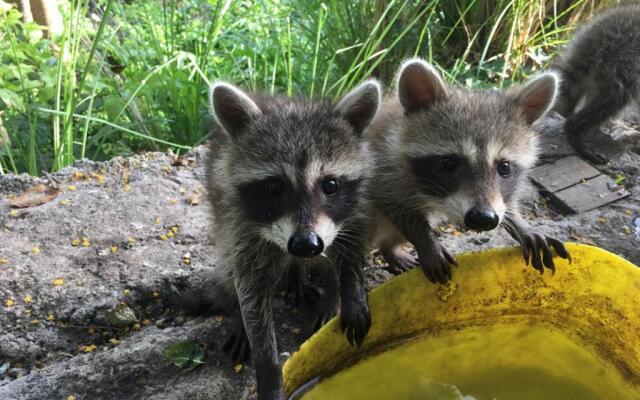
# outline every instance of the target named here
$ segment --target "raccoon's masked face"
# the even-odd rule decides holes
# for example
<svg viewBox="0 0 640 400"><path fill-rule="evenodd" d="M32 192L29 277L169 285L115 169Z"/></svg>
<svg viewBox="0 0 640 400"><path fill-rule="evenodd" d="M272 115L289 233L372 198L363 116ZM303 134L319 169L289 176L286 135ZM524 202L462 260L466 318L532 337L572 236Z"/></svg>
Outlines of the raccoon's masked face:
<svg viewBox="0 0 640 400"><path fill-rule="evenodd" d="M276 244L284 250L297 257L309 258L322 253L325 248L329 247L338 234L345 220L351 215L360 195L362 179L357 177L333 174L319 174L315 177L309 176L307 183L284 176L272 176L265 179L246 183L238 187L241 201L248 217L258 226L261 237Z"/></svg>
<svg viewBox="0 0 640 400"><path fill-rule="evenodd" d="M333 242L348 219L355 215L370 168L370 159L367 148L360 136L377 112L380 96L380 86L374 81L367 81L348 94L336 105L318 102L297 103L281 99L251 99L239 90L227 84L217 84L211 90L211 101L216 119L231 139L232 152L228 161L229 178L237 195L238 206L256 234L296 257L309 258L322 254Z"/></svg>
<svg viewBox="0 0 640 400"><path fill-rule="evenodd" d="M401 150L409 171L414 177L426 209L440 212L456 222L463 222L466 227L478 231L491 230L498 226L511 207L518 201L519 192L525 184L527 170L533 166L537 157L537 136L530 128L553 104L558 81L554 74L545 74L519 87L505 91L471 91L447 88L433 67L421 60L412 60L403 66L398 79L398 94L406 113L405 124L402 131Z"/></svg>

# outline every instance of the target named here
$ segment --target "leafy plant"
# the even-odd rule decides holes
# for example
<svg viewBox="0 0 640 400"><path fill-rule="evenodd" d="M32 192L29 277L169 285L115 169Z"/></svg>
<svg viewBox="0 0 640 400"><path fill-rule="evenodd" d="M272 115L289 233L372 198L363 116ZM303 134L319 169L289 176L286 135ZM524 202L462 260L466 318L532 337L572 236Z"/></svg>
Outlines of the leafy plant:
<svg viewBox="0 0 640 400"><path fill-rule="evenodd" d="M197 342L191 341L179 341L170 346L164 353L167 359L180 368L192 369L204 363L204 350Z"/></svg>
<svg viewBox="0 0 640 400"><path fill-rule="evenodd" d="M355 2L336 0L162 0L116 1L112 0L71 0L63 2L64 34L46 40L37 24L21 22L19 11L0 2L0 174L26 172L35 175L43 171L55 171L80 158L102 159L148 150L184 151L208 139L211 122L207 102L207 92L210 81L227 80L251 90L276 94L338 97L371 75L390 85L398 65L409 56L423 56L439 67L448 81L474 87L507 86L546 66L576 24L609 0L542 0L534 2L519 0L459 0L426 2L418 0L362 0Z"/></svg>

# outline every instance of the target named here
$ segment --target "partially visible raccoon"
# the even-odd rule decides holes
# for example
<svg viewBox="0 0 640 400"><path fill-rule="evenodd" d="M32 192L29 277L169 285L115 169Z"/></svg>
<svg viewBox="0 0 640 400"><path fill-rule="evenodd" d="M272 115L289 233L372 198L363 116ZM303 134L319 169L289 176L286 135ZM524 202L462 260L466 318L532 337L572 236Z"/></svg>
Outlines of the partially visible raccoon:
<svg viewBox="0 0 640 400"><path fill-rule="evenodd" d="M241 310L243 325L234 337L236 342L248 337L257 374L258 399L285 399L272 317L272 302L276 284L287 265L305 267L309 264L321 264L322 268L337 268L342 326L350 343L361 345L371 323L363 275L369 243L370 220L365 195L372 165L368 146L361 136L377 112L381 91L377 81L367 81L348 94L337 105L325 101L297 100L275 97L251 97L229 84L219 83L212 86L210 96L212 111L219 128L212 140L207 170L209 198L213 209L213 238L221 258L215 269L216 285L208 296L217 298L218 308L225 303Z"/></svg>
<svg viewBox="0 0 640 400"><path fill-rule="evenodd" d="M399 70L396 95L385 100L377 117L367 131L376 160L371 194L371 198L379 214L379 230L377 239L382 255L397 272L414 267L419 261L402 249L401 244L407 240L414 245L420 264L429 280L444 283L452 277L451 264L456 264L455 258L438 242L431 225L437 215L443 215L476 231L486 231L502 226L521 244L524 260L542 273L544 268L555 269L551 247L563 258L570 257L560 241L532 231L520 215L519 203L529 170L537 160L537 135L530 127L553 105L558 80L554 73L544 74L520 86L504 91L490 90L476 91L447 86L433 67L421 59L406 61Z"/></svg>
<svg viewBox="0 0 640 400"><path fill-rule="evenodd" d="M595 17L588 23L579 29L562 53L554 62L552 67L560 73L562 81L560 98L556 111L566 117L565 130L570 143L579 155L594 163L603 164L608 161L605 157L592 151L585 139L597 131L601 124L624 108L629 102L640 100L640 4L632 4L613 8Z"/></svg>

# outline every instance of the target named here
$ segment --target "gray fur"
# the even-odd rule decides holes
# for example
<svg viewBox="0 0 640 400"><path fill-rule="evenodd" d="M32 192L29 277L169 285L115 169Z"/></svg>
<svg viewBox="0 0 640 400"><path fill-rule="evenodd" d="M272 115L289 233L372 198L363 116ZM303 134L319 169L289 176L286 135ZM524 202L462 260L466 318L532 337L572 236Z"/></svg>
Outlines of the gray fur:
<svg viewBox="0 0 640 400"><path fill-rule="evenodd" d="M544 74L523 85L504 91L491 90L473 91L462 88L446 86L433 67L421 60L416 59L407 61L399 70L398 93L385 100L380 113L367 132L376 158L371 197L378 213L379 229L376 240L388 262L397 270L407 269L418 261L402 254L398 246L407 239L416 247L421 266L430 280L443 283L452 277L450 265L456 261L437 241L431 229L431 222L440 214L456 222L466 221L466 215L471 208L487 209L496 212L503 227L518 224L516 238L522 243L524 256L528 263L530 252L534 266L542 271L543 265L539 252L528 248L529 237L533 237L519 215L519 205L528 171L537 159L538 137L530 126L552 106L558 80L554 74ZM465 163L467 169L443 178L441 184L428 183L421 173L432 173L438 177L441 172L421 170L419 160L430 159L453 154ZM507 160L513 171L506 179L498 175L496 166L503 160ZM546 244L541 237L535 247L541 251ZM545 267L553 268L553 262L545 258ZM437 171L440 165L434 165L430 167Z"/></svg>
<svg viewBox="0 0 640 400"><path fill-rule="evenodd" d="M211 102L218 126L211 142L207 171L209 199L213 210L212 230L214 243L221 255L221 261L217 264L215 293L209 293L218 307L234 299L235 307L240 309L256 367L258 383L258 399L283 399L282 378L278 361L271 306L276 284L288 265L318 266L322 268L336 268L340 283L341 316L349 341L361 343L371 323L363 283L362 273L370 240L367 236L370 221L366 199L368 176L371 169L371 158L368 148L359 136L377 112L381 87L374 81L368 81L356 88L336 105L326 101L296 100L278 97L247 96L229 84L217 84L212 87ZM362 183L349 201L348 215L340 215L338 234L322 255L309 259L294 258L282 244L268 240L264 233L265 224L256 222L251 216L254 210L245 208L240 191L241 185L262 179L270 174L281 174L295 180L293 187L305 198L317 198L329 204L332 200L317 193L316 186L309 188L310 173L315 167L323 175L329 168L334 175L346 175ZM321 208L297 208L287 215L295 224L296 229L312 229ZM326 307L337 300L329 299Z"/></svg>
<svg viewBox="0 0 640 400"><path fill-rule="evenodd" d="M556 110L566 118L565 130L571 144L581 156L595 163L606 163L606 158L593 152L585 141L591 134L596 133L601 124L624 108L630 102L640 100L640 4L629 4L627 5L614 7L596 16L577 31L562 53L554 62L552 67L560 73L563 81L561 99Z"/></svg>

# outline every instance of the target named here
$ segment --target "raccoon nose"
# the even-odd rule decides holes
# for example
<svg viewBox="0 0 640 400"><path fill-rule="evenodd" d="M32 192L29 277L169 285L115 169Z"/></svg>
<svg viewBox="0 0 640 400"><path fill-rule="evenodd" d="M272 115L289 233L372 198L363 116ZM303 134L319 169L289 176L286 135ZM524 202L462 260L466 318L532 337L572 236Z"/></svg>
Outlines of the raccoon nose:
<svg viewBox="0 0 640 400"><path fill-rule="evenodd" d="M321 238L313 232L307 233L296 232L288 241L288 249L289 253L295 256L305 258L309 258L319 255L324 249L324 244Z"/></svg>
<svg viewBox="0 0 640 400"><path fill-rule="evenodd" d="M483 210L473 207L466 214L464 220L465 225L469 228L478 231L486 231L491 230L497 227L499 223L499 218L497 214L491 209L487 210Z"/></svg>

